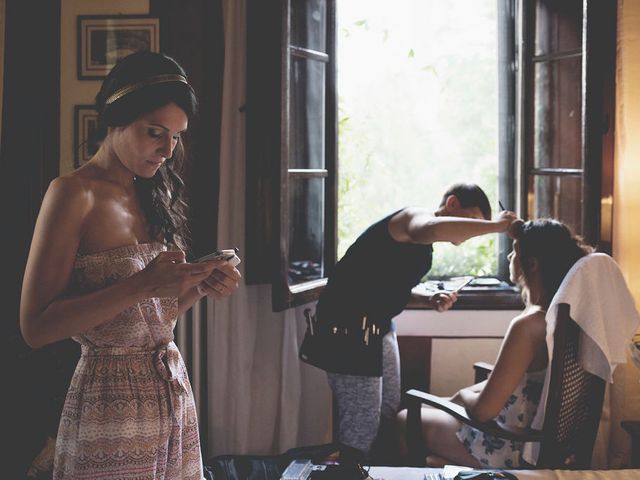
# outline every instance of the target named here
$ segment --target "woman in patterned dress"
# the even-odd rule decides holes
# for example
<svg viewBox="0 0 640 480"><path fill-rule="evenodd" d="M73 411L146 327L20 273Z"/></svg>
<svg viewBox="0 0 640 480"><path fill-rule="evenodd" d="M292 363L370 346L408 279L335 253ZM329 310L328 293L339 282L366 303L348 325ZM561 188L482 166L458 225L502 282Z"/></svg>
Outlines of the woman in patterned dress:
<svg viewBox="0 0 640 480"><path fill-rule="evenodd" d="M35 229L25 273L21 303L21 330L27 343L35 348L70 337L81 344L82 353L68 391L59 426L53 477L57 479L202 479L203 474L194 398L182 358L173 341L173 330L178 316L206 294L215 299L226 297L238 287L240 272L222 260L186 264L186 209L180 172L184 155L181 138L196 111L197 100L182 68L172 59L159 53L135 53L118 62L104 81L96 99L99 150L85 165L52 181L45 195Z"/></svg>
<svg viewBox="0 0 640 480"><path fill-rule="evenodd" d="M543 219L526 222L515 221L508 232L513 239L513 251L509 254L510 280L522 287L525 310L512 320L502 344L492 373L488 380L463 389L456 393L451 400L465 407L469 415L481 422L494 420L499 424L515 427L529 427L535 415L540 398L547 365L545 312L566 274L575 262L591 251L563 224L555 220ZM421 413L423 437L429 451L452 462L477 468L517 468L521 466L522 442L506 440L487 434L462 423L444 411L423 406ZM400 424L406 424L406 409L399 414Z"/></svg>

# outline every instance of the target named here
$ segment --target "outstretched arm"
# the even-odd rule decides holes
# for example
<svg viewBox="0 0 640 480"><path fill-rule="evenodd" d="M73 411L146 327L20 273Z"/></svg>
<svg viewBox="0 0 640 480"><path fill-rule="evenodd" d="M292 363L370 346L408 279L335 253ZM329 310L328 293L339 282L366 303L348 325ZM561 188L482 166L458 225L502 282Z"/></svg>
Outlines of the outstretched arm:
<svg viewBox="0 0 640 480"><path fill-rule="evenodd" d="M408 243L429 244L436 242L445 242L460 243L473 237L485 234L505 232L517 217L512 211L502 211L496 220L488 220L451 216L436 216L425 208L411 207L397 213L390 221L389 230L393 238L397 241Z"/></svg>

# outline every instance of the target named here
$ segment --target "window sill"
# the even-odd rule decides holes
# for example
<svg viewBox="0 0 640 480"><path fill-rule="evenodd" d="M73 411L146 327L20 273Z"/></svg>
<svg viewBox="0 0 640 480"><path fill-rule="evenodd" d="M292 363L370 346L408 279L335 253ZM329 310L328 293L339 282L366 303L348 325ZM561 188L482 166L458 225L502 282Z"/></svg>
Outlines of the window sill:
<svg viewBox="0 0 640 480"><path fill-rule="evenodd" d="M317 301L321 292L326 284L328 278L323 278L309 281L302 283L290 285L286 279L279 282L274 283L272 290L272 304L274 312L279 312L286 309Z"/></svg>
<svg viewBox="0 0 640 480"><path fill-rule="evenodd" d="M458 299L451 310L520 310L524 308L520 292L517 288L508 286L492 287L473 287L469 286L462 290L459 294ZM413 310L433 310L433 307L428 303L429 296L417 293L413 292L410 300L405 308Z"/></svg>

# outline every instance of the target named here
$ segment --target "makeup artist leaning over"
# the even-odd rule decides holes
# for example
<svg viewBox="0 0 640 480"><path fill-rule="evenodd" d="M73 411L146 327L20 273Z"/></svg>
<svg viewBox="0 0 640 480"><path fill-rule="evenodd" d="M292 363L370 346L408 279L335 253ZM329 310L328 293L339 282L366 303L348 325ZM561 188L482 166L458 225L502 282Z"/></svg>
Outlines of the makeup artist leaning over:
<svg viewBox="0 0 640 480"><path fill-rule="evenodd" d="M21 302L21 330L29 346L37 347L70 337L80 343L82 352L66 397L56 441L53 479L98 478L140 479L173 478L202 480L203 472L195 404L184 363L172 337L177 318L205 294L217 299L228 296L238 287L239 272L223 260L186 264L186 213L180 169L184 154L181 138L196 110L197 100L182 67L165 55L146 52L133 54L119 61L106 77L96 98L101 147L85 165L52 181L46 193L35 228L25 274Z"/></svg>
<svg viewBox="0 0 640 480"><path fill-rule="evenodd" d="M437 210L410 207L393 213L372 225L359 237L335 266L318 301L315 318L308 330L300 350L301 360L326 371L338 414L341 463L360 463L367 460L367 455L379 431L394 424L400 401L400 367L398 346L393 318L404 309L411 295L411 290L431 268L433 242L450 242L457 245L475 236L506 231L517 216L512 212L502 211L496 220L491 220L491 208L486 195L478 185L461 183L451 186L445 193ZM430 298L431 305L439 311L448 310L458 298L456 293L439 293Z"/></svg>

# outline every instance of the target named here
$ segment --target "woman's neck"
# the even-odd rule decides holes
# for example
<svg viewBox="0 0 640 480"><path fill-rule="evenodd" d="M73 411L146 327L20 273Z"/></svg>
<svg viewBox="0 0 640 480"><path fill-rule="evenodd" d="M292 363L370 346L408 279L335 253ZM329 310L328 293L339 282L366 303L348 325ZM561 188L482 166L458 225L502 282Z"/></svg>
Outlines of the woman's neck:
<svg viewBox="0 0 640 480"><path fill-rule="evenodd" d="M135 177L131 171L124 166L111 146L107 136L98 150L92 159L92 161L95 165L103 170L105 175L109 180L121 185L126 189L132 189Z"/></svg>
<svg viewBox="0 0 640 480"><path fill-rule="evenodd" d="M529 312L533 312L537 311L544 312L546 313L547 309L542 306L543 305L533 304L529 303L526 308L527 311Z"/></svg>
<svg viewBox="0 0 640 480"><path fill-rule="evenodd" d="M530 307L536 307L546 312L549 302L549 298L548 300L540 277L536 275L531 279L527 282L528 294L528 303Z"/></svg>

